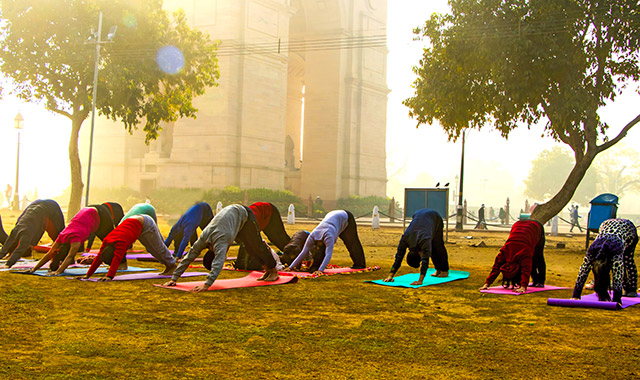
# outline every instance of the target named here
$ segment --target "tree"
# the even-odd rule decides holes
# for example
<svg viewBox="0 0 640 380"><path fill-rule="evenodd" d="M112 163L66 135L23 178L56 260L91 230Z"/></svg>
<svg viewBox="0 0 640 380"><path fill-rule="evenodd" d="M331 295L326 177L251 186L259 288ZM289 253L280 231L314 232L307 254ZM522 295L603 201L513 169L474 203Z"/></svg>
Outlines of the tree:
<svg viewBox="0 0 640 380"><path fill-rule="evenodd" d="M570 172L574 164L573 159L567 150L561 147L555 147L549 150L545 150L541 152L537 159L532 162L532 166L528 176L525 180L525 195L537 200L543 200L547 199L557 192L563 186L563 180ZM598 194L598 190L599 177L594 167L590 167L577 189L573 197L576 202L585 205Z"/></svg>
<svg viewBox="0 0 640 380"><path fill-rule="evenodd" d="M42 103L47 109L70 119L72 131L68 147L71 173L71 191L68 213L70 217L80 209L83 187L78 145L79 130L91 112L95 53L95 43L88 41L97 25L99 11L104 13L103 25L107 28L113 25L119 26L114 43L104 44L102 48L96 102L97 113L115 121L121 121L130 133L143 123L147 141L157 138L162 122L171 122L183 117L195 117L197 110L192 104L193 98L204 93L207 87L215 86L219 75L216 53L217 46L206 34L188 27L184 13L176 12L172 18L163 10L161 0L132 1L114 0L44 0L36 2L28 0L3 0L2 5L2 22L0 26L0 69L12 83L8 91L25 101ZM169 54L163 58L163 47Z"/></svg>
<svg viewBox="0 0 640 380"><path fill-rule="evenodd" d="M598 111L607 101L613 101L629 82L640 80L639 48L640 30L639 4L633 0L450 0L452 14L432 16L416 33L430 41L419 64L414 70L418 77L414 84L416 95L403 101L419 124L431 124L436 118L451 140L455 140L466 127L480 129L490 123L506 138L512 130L522 125L530 126L540 122L545 122L545 134L572 148L575 162L562 187L549 201L537 207L531 217L544 223L562 210L569 201L596 155L617 143L640 121L640 114L620 128L620 133L607 136L610 126L601 120Z"/></svg>

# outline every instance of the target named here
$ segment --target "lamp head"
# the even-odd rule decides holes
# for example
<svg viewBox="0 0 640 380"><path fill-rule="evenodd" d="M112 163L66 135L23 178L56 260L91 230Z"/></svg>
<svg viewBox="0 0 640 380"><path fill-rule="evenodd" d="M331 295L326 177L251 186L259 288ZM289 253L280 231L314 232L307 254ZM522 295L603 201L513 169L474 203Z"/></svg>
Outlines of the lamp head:
<svg viewBox="0 0 640 380"><path fill-rule="evenodd" d="M18 130L19 130L23 129L23 125L24 119L20 113L19 114L19 111L14 120L14 128Z"/></svg>

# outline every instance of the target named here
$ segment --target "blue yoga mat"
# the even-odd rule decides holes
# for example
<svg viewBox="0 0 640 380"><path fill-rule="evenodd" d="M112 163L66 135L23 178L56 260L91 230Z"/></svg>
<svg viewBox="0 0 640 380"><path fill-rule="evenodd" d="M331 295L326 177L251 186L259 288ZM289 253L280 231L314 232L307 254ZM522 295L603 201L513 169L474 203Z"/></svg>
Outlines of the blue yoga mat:
<svg viewBox="0 0 640 380"><path fill-rule="evenodd" d="M67 268L63 273L58 276L48 276L48 277L71 276L84 276L87 272L88 268L87 267L83 268ZM118 270L118 273L124 273L143 272L154 271L158 269L153 268L131 267L126 270ZM99 267L95 272L95 274L104 274L108 272L108 267ZM33 273L33 275L44 276L49 272L46 268L42 270L38 270ZM13 272L11 273L27 274L31 274L25 272Z"/></svg>
<svg viewBox="0 0 640 380"><path fill-rule="evenodd" d="M366 282L372 283L385 286L409 288L418 288L427 286L440 284L457 280L465 279L469 277L469 272L450 270L448 277L433 277L430 275L436 271L431 267L427 272L422 285L411 285L411 283L419 279L419 273L412 273L394 277L394 282L384 282L383 280L365 281Z"/></svg>

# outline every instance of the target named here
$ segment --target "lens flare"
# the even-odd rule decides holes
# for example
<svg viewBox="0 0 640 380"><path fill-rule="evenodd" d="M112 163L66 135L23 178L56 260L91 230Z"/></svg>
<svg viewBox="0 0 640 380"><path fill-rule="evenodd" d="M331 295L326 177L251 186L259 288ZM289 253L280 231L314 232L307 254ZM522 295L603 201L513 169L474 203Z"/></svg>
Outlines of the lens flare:
<svg viewBox="0 0 640 380"><path fill-rule="evenodd" d="M123 24L127 27L131 28L135 28L137 25L137 20L134 14L127 12L123 17Z"/></svg>
<svg viewBox="0 0 640 380"><path fill-rule="evenodd" d="M156 61L160 69L164 72L168 74L177 74L184 68L185 60L181 50L174 46L165 46L159 50L156 57Z"/></svg>

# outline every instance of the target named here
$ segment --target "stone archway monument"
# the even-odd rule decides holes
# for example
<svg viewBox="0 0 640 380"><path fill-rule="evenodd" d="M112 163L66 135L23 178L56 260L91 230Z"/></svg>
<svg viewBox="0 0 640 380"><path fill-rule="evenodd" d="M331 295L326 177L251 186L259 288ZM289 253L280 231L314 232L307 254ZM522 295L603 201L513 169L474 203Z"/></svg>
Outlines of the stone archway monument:
<svg viewBox="0 0 640 380"><path fill-rule="evenodd" d="M245 188L289 189L303 199L320 196L326 208L333 208L338 198L352 196L386 196L386 108L388 89L386 85L386 28L387 0L164 0L166 10L183 9L191 25L220 41L218 55L221 75L218 87L210 89L194 102L199 110L197 119L183 119L165 127L158 141L146 147L140 132L129 137L120 126L114 126L103 120L97 125L96 134L104 141L113 142L112 148L94 149L94 165L98 174L92 184L99 187L155 187L221 188L229 185Z"/></svg>

